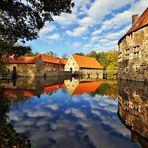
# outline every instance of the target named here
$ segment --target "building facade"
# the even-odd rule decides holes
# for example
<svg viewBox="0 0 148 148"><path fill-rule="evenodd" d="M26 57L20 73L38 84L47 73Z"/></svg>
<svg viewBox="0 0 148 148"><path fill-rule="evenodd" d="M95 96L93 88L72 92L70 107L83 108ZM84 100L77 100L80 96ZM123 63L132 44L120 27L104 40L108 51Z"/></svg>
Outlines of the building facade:
<svg viewBox="0 0 148 148"><path fill-rule="evenodd" d="M83 75L83 76L92 77L92 78L94 77L102 79L103 77L103 69L101 65L95 58L85 56L75 55L75 54L71 56L68 60L65 65L65 71L70 71L74 74L75 73L79 73Z"/></svg>
<svg viewBox="0 0 148 148"><path fill-rule="evenodd" d="M8 60L4 62L6 62L6 66L7 68L8 74L10 74L18 76L49 76L64 75L64 68L66 61L67 60L59 59L61 58L46 55L38 54L40 55L29 57L25 57L11 58ZM60 70L60 74L59 72Z"/></svg>
<svg viewBox="0 0 148 148"><path fill-rule="evenodd" d="M132 80L139 81L143 81L148 82L148 7L138 19L138 15L133 15L132 18L132 26L126 34L120 39L118 43L119 47L119 58L118 56L119 66L118 77L121 79Z"/></svg>

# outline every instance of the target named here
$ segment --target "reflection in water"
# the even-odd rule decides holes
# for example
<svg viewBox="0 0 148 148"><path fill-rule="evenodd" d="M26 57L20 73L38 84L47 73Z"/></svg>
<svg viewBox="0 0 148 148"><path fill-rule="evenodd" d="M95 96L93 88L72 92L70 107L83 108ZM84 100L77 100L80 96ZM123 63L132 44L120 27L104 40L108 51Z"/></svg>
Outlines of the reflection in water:
<svg viewBox="0 0 148 148"><path fill-rule="evenodd" d="M2 95L2 91L0 94L0 147L2 148L13 147L17 147L30 148L31 146L30 140L23 136L17 133L16 132L11 124L7 123L7 113L9 110L10 101L5 97Z"/></svg>
<svg viewBox="0 0 148 148"><path fill-rule="evenodd" d="M136 142L137 141L144 147L148 147L148 97L148 84L147 84L140 82L120 81L119 84L119 95L118 99L119 103L118 108L118 112L119 116L125 125L131 130L132 134L132 140Z"/></svg>
<svg viewBox="0 0 148 148"><path fill-rule="evenodd" d="M108 147L112 148L125 147L130 148L139 147L139 145L130 141L131 137L131 133L128 128L124 126L118 117L117 112L118 106L118 102L117 98L118 92L117 81L102 81L98 80L92 81L89 79L70 79L66 80L63 78L51 78L43 79L39 78L33 79L24 79L20 78L22 79L17 79L16 83L10 82L1 83L3 90L4 96L9 98L8 100L9 104L5 106L6 103L2 102L1 104L3 108L3 110L6 109L5 114L5 122L2 123L2 125L6 124L10 126L14 129L14 136L17 132L17 136L24 139L22 143L31 144L31 147L40 148L44 147L59 148L63 147L66 148L83 148L81 147L90 148L95 148L93 147L102 148ZM132 137L137 137L142 139L141 137L132 132ZM16 140L11 138L11 142ZM6 126L7 130L10 128ZM2 135L0 132L0 138ZM10 134L9 137L13 137Z"/></svg>
<svg viewBox="0 0 148 148"><path fill-rule="evenodd" d="M93 82L89 81L81 81L77 79L72 78L74 79L70 80L65 80L65 82L64 82L69 93L71 95L81 94L86 93L95 92L98 87L99 89L99 85L100 86L102 82L101 80L99 81L91 81Z"/></svg>

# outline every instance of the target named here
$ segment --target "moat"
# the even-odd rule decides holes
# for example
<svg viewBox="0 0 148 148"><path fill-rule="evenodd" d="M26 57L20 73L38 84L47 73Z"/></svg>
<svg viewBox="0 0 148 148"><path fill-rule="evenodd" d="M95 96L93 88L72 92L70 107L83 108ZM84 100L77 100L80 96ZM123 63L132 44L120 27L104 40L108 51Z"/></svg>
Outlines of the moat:
<svg viewBox="0 0 148 148"><path fill-rule="evenodd" d="M91 79L59 78L47 78L46 79L40 78L32 79L34 78L19 78L15 81L7 80L0 82L0 147L4 148L7 147L17 147L26 148L30 147L37 148L83 148L81 147L88 148L129 148L148 147L148 83L127 81L112 81Z"/></svg>

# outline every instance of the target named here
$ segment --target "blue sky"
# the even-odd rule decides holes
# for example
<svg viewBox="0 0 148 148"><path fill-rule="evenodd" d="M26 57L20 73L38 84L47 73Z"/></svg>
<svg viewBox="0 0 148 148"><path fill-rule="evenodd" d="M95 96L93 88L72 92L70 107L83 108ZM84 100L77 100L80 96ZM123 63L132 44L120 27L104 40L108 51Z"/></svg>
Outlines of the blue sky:
<svg viewBox="0 0 148 148"><path fill-rule="evenodd" d="M45 53L49 51L53 51L55 53L59 56L66 54L69 56L74 53L77 52L89 53L92 50L96 50L97 52L113 50L118 48L117 43L120 38L126 33L131 26L131 18L132 14L138 13L140 15L145 10L148 5L148 0L73 0L75 6L72 10L72 14L67 14L63 13L59 16L53 16L54 22L46 22L44 27L39 33L39 38L35 40L25 43L30 46L33 50L35 52Z"/></svg>

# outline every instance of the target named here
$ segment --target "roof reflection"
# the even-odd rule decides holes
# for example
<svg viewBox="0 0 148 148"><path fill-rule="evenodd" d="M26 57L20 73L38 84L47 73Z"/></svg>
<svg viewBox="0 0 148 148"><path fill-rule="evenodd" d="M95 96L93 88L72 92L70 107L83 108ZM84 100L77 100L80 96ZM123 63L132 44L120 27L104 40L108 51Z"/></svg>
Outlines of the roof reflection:
<svg viewBox="0 0 148 148"><path fill-rule="evenodd" d="M14 83L14 81L12 81L1 83L1 87L3 88L4 95L8 97L13 97L13 98L22 96L27 97L35 96L39 96L42 94L47 93L49 94L54 92L60 89L67 89L70 95L80 94L93 92L97 89L98 89L102 82L101 80L97 81L81 81L78 79L73 79L65 80L64 78L59 81L59 80L54 81L50 80L46 80L42 78L38 79L34 79L30 78L26 79L27 78L19 78L21 79L17 79Z"/></svg>

